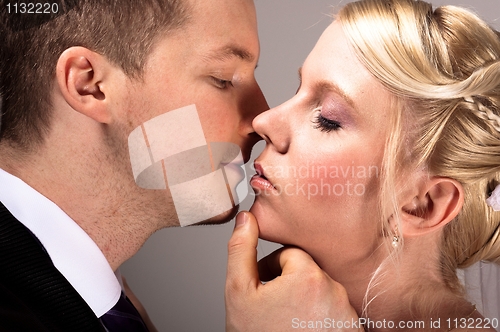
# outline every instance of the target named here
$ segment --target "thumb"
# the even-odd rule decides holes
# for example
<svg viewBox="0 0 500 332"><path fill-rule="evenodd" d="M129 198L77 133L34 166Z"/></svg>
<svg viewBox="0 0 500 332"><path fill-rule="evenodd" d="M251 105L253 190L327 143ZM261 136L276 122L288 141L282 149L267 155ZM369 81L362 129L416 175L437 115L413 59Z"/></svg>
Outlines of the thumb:
<svg viewBox="0 0 500 332"><path fill-rule="evenodd" d="M231 238L228 244L228 260L226 284L226 292L234 292L239 293L248 291L256 288L260 283L257 265L257 247L259 230L257 222L253 214L249 212L240 212L236 218L235 227Z"/></svg>

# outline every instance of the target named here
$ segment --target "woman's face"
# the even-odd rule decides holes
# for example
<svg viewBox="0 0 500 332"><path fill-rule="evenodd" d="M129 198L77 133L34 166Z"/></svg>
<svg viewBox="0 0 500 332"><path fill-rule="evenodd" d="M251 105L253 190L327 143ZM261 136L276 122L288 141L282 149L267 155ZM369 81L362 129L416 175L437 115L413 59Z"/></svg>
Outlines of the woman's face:
<svg viewBox="0 0 500 332"><path fill-rule="evenodd" d="M272 241L299 246L311 254L320 265L333 260L341 264L351 263L367 258L380 243L381 237L378 201L379 177L389 119L390 95L374 77L363 67L350 47L339 23L334 22L323 34L301 69L301 86L293 98L281 105L258 116L253 122L256 132L265 138L268 145L256 161L256 170L264 176L256 175L251 182L257 196L251 211L255 214L259 223L261 238Z"/></svg>

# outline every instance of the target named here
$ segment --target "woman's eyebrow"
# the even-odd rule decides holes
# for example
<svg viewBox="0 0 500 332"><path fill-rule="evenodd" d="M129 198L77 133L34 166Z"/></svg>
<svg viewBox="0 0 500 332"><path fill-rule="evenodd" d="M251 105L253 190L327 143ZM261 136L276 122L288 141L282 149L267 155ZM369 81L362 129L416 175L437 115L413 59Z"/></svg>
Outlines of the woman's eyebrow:
<svg viewBox="0 0 500 332"><path fill-rule="evenodd" d="M334 92L342 97L347 103L350 106L355 110L357 110L357 108L352 98L341 88L336 84L333 82L325 80L320 80L314 83L314 90L321 91L321 92L328 91ZM302 68L301 66L298 70L299 80L301 86L302 84Z"/></svg>

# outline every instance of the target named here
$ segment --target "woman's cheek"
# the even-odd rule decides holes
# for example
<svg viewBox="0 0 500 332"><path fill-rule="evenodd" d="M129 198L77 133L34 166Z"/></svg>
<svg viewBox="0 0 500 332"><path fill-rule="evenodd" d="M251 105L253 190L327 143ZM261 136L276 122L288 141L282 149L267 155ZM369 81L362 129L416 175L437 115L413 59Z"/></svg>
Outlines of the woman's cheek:
<svg viewBox="0 0 500 332"><path fill-rule="evenodd" d="M373 180L378 178L379 174L379 170L378 166L352 163L347 164L337 163L332 163L332 160L313 163L306 162L294 170L295 174L289 180L281 189L285 194L297 196L305 202L320 202L327 201L329 204L337 201L344 201L364 197L371 189Z"/></svg>

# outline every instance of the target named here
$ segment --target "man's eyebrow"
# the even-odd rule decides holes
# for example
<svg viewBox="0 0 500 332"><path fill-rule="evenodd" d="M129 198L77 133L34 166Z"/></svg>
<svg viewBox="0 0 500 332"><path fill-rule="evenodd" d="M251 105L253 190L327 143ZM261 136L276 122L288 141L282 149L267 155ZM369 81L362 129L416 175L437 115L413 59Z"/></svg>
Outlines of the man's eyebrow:
<svg viewBox="0 0 500 332"><path fill-rule="evenodd" d="M226 61L234 57L237 57L247 62L254 62L255 56L247 50L243 48L233 44L231 44L218 49L212 52L203 58L207 61L217 61L221 62Z"/></svg>
<svg viewBox="0 0 500 332"><path fill-rule="evenodd" d="M322 91L330 91L334 92L342 97L352 108L356 110L357 109L353 100L345 91L333 82L325 80L321 80L316 82L315 81L314 88L315 90ZM302 67L300 67L298 71L299 79L301 86L302 84Z"/></svg>

